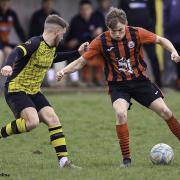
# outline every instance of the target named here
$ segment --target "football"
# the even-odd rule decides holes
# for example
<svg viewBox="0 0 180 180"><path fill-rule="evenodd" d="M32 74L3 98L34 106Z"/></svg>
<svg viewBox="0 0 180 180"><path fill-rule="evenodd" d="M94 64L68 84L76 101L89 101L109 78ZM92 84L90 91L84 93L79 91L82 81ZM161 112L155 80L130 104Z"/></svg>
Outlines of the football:
<svg viewBox="0 0 180 180"><path fill-rule="evenodd" d="M173 161L174 157L174 153L172 148L168 145L163 143L158 143L160 144L155 144L157 145L153 146L150 152L150 160L151 160L153 164L160 165L167 165L171 163Z"/></svg>

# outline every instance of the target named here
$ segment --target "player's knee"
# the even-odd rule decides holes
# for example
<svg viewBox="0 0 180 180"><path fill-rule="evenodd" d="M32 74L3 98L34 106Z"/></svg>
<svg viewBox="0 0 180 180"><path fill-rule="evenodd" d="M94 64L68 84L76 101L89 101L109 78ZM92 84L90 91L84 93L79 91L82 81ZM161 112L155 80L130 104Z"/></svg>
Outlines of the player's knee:
<svg viewBox="0 0 180 180"><path fill-rule="evenodd" d="M26 127L28 131L29 131L35 128L39 125L39 119L37 118L33 118L35 119L28 119L28 121L26 121Z"/></svg>
<svg viewBox="0 0 180 180"><path fill-rule="evenodd" d="M47 122L49 126L51 126L55 125L60 124L59 118L55 115L53 114L51 115L49 115L47 119Z"/></svg>
<svg viewBox="0 0 180 180"><path fill-rule="evenodd" d="M166 120L170 118L171 118L172 114L171 110L170 109L166 107L162 107L160 114L161 117Z"/></svg>
<svg viewBox="0 0 180 180"><path fill-rule="evenodd" d="M117 123L120 124L121 124L127 121L127 112L124 110L120 110L116 112L117 118Z"/></svg>

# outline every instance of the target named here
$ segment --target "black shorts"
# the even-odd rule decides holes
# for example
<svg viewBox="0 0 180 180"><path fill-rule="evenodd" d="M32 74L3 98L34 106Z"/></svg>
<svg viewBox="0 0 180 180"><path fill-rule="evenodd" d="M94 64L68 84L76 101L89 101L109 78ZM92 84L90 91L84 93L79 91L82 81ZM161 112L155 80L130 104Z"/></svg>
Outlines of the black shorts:
<svg viewBox="0 0 180 180"><path fill-rule="evenodd" d="M51 106L48 101L45 97L41 92L37 92L39 93L33 95L27 94L24 92L17 92L9 93L5 92L5 98L7 103L14 114L15 117L18 118L20 117L20 114L23 109L29 107L34 107L37 111L38 113L43 107L47 106Z"/></svg>
<svg viewBox="0 0 180 180"><path fill-rule="evenodd" d="M135 99L135 100L141 104L146 107L149 107L151 103L155 100L160 97L164 97L160 89L153 83L148 79L143 79L145 80L134 80L130 81L120 82L109 83L109 95L110 93L112 103L118 99L120 98L125 99L131 106L131 98Z"/></svg>

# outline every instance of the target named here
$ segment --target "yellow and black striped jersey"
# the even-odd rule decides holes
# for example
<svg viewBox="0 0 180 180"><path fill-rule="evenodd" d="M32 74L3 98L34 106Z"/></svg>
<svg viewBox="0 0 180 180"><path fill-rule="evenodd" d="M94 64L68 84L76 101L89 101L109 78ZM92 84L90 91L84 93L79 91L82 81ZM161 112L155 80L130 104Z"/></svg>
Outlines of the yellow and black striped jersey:
<svg viewBox="0 0 180 180"><path fill-rule="evenodd" d="M78 51L66 52L56 52L56 48L54 47L50 47L44 40L42 36L36 36L38 37L34 37L22 44L18 45L10 55L7 60L6 66L7 65L11 65L13 68L13 74L9 77L7 79L5 86L7 88L8 92L17 92L22 91L27 93L28 94L35 94L40 91L40 88L45 75L48 69L51 67L52 63L60 62L66 60L70 60L75 59L79 57L79 55Z"/></svg>

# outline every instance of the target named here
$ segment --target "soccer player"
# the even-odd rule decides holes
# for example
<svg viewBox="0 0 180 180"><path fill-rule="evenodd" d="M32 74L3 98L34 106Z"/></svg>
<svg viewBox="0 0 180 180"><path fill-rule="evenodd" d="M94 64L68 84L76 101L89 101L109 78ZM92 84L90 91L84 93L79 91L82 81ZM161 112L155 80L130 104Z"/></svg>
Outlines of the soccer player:
<svg viewBox="0 0 180 180"><path fill-rule="evenodd" d="M54 63L66 60L72 60L78 58L86 49L89 43L84 43L79 47L78 51L66 52L56 52L56 48L61 40L62 40L63 36L67 29L68 25L66 21L57 15L49 15L46 19L44 26L44 31L42 36L37 36L32 38L26 42L17 46L9 56L7 60L6 64L1 70L2 75L8 76L7 80L5 84L5 98L7 103L14 114L16 119L10 123L5 126L1 128L0 134L0 138L5 138L13 134L18 134L30 131L38 126L41 121L47 125L49 129L50 138L52 146L54 147L59 161L59 165L61 168L68 167L75 167L68 158L68 154L66 146L66 143L61 124L58 117L49 103L45 96L41 93L40 88L42 82L46 72L51 67L52 63Z"/></svg>
<svg viewBox="0 0 180 180"><path fill-rule="evenodd" d="M167 124L174 135L180 140L180 124L163 100L163 95L159 88L149 80L145 73L146 68L146 64L143 59L142 49L142 45L152 43L159 44L171 53L171 59L175 62L179 62L180 58L176 50L172 44L168 39L159 36L142 28L127 26L127 19L124 11L113 7L106 16L106 23L108 30L96 38L91 42L88 50L78 59L74 61L57 73L57 80L60 80L64 75L80 69L90 60L95 56L101 57L104 61L104 70L106 78L108 82L109 90L113 107L115 111L117 119L116 122L116 130L123 158L121 167L127 167L131 165L131 158L129 146L129 134L127 122L127 111L131 104L131 98L135 99L139 103L155 112L164 119Z"/></svg>

